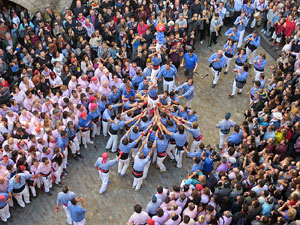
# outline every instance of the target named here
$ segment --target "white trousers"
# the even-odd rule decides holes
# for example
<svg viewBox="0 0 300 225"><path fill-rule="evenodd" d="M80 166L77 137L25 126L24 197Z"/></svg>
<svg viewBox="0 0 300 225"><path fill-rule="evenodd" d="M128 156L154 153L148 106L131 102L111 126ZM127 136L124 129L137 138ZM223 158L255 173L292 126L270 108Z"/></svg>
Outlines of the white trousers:
<svg viewBox="0 0 300 225"><path fill-rule="evenodd" d="M34 186L29 186L30 189L33 196L34 197L36 197L36 190Z"/></svg>
<svg viewBox="0 0 300 225"><path fill-rule="evenodd" d="M152 163L155 163L157 159L157 150L156 147L153 151L152 159Z"/></svg>
<svg viewBox="0 0 300 225"><path fill-rule="evenodd" d="M175 159L177 163L177 168L182 168L182 159L184 151L182 150L180 151L176 149Z"/></svg>
<svg viewBox="0 0 300 225"><path fill-rule="evenodd" d="M239 40L237 46L239 49L242 45L244 36L245 30L238 32L240 33Z"/></svg>
<svg viewBox="0 0 300 225"><path fill-rule="evenodd" d="M98 131L98 128L96 123L92 122L93 126L93 130L91 136L93 139L95 137ZM99 134L100 132L100 126L99 128Z"/></svg>
<svg viewBox="0 0 300 225"><path fill-rule="evenodd" d="M229 134L223 134L220 130L220 141L219 148L223 148L224 142L228 142L227 141Z"/></svg>
<svg viewBox="0 0 300 225"><path fill-rule="evenodd" d="M85 219L84 219L81 221L77 222L73 221L74 225L84 225L85 223Z"/></svg>
<svg viewBox="0 0 300 225"><path fill-rule="evenodd" d="M254 28L256 25L256 21L258 26L259 26L261 22L261 20L258 21L254 18L250 26L250 28Z"/></svg>
<svg viewBox="0 0 300 225"><path fill-rule="evenodd" d="M72 220L69 209L65 206L63 204L63 208L66 214L67 219L67 223L70 225L72 225Z"/></svg>
<svg viewBox="0 0 300 225"><path fill-rule="evenodd" d="M10 217L9 206L7 203L6 206L4 208L0 209L0 216L2 220L2 221L7 222L7 221Z"/></svg>
<svg viewBox="0 0 300 225"><path fill-rule="evenodd" d="M19 193L14 193L13 195L14 197L17 201L20 206L24 208L25 206L25 204L26 203L27 204L31 203L30 202L29 196L30 198L29 190L27 185L25 185L25 187L23 191ZM24 198L24 200L23 202L23 196ZM24 202L25 201L25 203L24 204Z"/></svg>
<svg viewBox="0 0 300 225"><path fill-rule="evenodd" d="M230 58L224 55L226 60L226 72L228 72L230 67L231 62L233 58L234 57Z"/></svg>
<svg viewBox="0 0 300 225"><path fill-rule="evenodd" d="M67 167L68 153L68 147L66 147L63 152L63 153L65 157L63 159L63 168L66 169Z"/></svg>
<svg viewBox="0 0 300 225"><path fill-rule="evenodd" d="M261 73L262 75L263 71L259 71L254 68L255 77L255 81L261 80L259 78Z"/></svg>
<svg viewBox="0 0 300 225"><path fill-rule="evenodd" d="M172 159L173 161L174 157L176 148L176 145L174 144L170 144L170 142L166 150L167 155L171 158L169 159Z"/></svg>
<svg viewBox="0 0 300 225"><path fill-rule="evenodd" d="M190 100L186 100L186 105L188 108L192 108L191 104L192 100L193 99L188 99Z"/></svg>
<svg viewBox="0 0 300 225"><path fill-rule="evenodd" d="M242 93L243 89L244 88L237 88L236 84L236 80L234 79L232 93L233 97L236 93L236 90L239 89L239 92Z"/></svg>
<svg viewBox="0 0 300 225"><path fill-rule="evenodd" d="M157 41L156 46L156 52L160 50L160 49L163 45L164 44L159 44Z"/></svg>
<svg viewBox="0 0 300 225"><path fill-rule="evenodd" d="M61 180L61 175L63 171L63 170L62 166L60 166L57 171L54 172L55 180L55 184L58 184Z"/></svg>
<svg viewBox="0 0 300 225"><path fill-rule="evenodd" d="M248 47L247 45L246 52L247 58L250 54L251 55L249 60L249 64L252 64L255 57L256 51L258 49L256 49L253 51L251 51Z"/></svg>
<svg viewBox="0 0 300 225"><path fill-rule="evenodd" d="M217 84L218 81L220 76L220 72L215 70L212 66L211 69L212 72L214 77L213 84Z"/></svg>
<svg viewBox="0 0 300 225"><path fill-rule="evenodd" d="M49 192L52 187L52 178L51 173L50 175L46 177L42 176L42 180L44 185L45 191L46 193Z"/></svg>
<svg viewBox="0 0 300 225"><path fill-rule="evenodd" d="M109 178L109 171L108 173L104 173L100 171L99 170L99 174L102 184L100 189L99 192L101 194L105 192L108 184Z"/></svg>
<svg viewBox="0 0 300 225"><path fill-rule="evenodd" d="M41 177L38 177L34 179L34 183L37 188L40 188L42 183Z"/></svg>
<svg viewBox="0 0 300 225"><path fill-rule="evenodd" d="M108 149L112 148L111 150L112 152L116 152L117 150L118 139L118 135L113 135L109 132L108 132L110 136L110 137L106 145L106 149Z"/></svg>
<svg viewBox="0 0 300 225"><path fill-rule="evenodd" d="M140 178L135 178L134 176L133 184L133 188L135 188L135 190L139 190L141 187L143 182L143 178L142 177Z"/></svg>
<svg viewBox="0 0 300 225"><path fill-rule="evenodd" d="M104 137L106 137L108 132L108 128L109 124L107 120L106 122L102 120L102 124L103 132Z"/></svg>
<svg viewBox="0 0 300 225"><path fill-rule="evenodd" d="M159 98L158 98L155 100L154 101L151 97L150 99L150 96L148 96L148 102L149 110L150 110L155 107L156 107L158 102L159 102Z"/></svg>
<svg viewBox="0 0 300 225"><path fill-rule="evenodd" d="M120 175L124 175L125 174L130 162L130 157L128 156L129 157L125 160L120 159L118 165L118 172Z"/></svg>
<svg viewBox="0 0 300 225"><path fill-rule="evenodd" d="M145 166L143 172L143 177L141 178L146 179L147 178L148 172L151 162L150 159Z"/></svg>
<svg viewBox="0 0 300 225"><path fill-rule="evenodd" d="M197 141L195 140L194 140L190 149L190 153L191 151L192 153L197 151L197 149L199 146L202 140Z"/></svg>
<svg viewBox="0 0 300 225"><path fill-rule="evenodd" d="M174 88L174 82L175 84L174 80L170 81L166 81L164 78L163 83L163 91L166 91L171 92Z"/></svg>
<svg viewBox="0 0 300 225"><path fill-rule="evenodd" d="M235 69L240 70L241 70L243 66L238 66L240 65L235 64Z"/></svg>
<svg viewBox="0 0 300 225"><path fill-rule="evenodd" d="M157 81L155 79L160 70L160 68L156 69L156 70L152 68L151 75L151 80L153 83Z"/></svg>
<svg viewBox="0 0 300 225"><path fill-rule="evenodd" d="M77 132L76 136L78 141L79 146L82 142L82 137L80 132Z"/></svg>
<svg viewBox="0 0 300 225"><path fill-rule="evenodd" d="M70 143L69 146L71 150L72 154L76 154L76 152L80 150L79 142L77 138L77 136L75 136L75 137L72 141L68 142Z"/></svg>
<svg viewBox="0 0 300 225"><path fill-rule="evenodd" d="M166 157L167 156L163 157L157 157L157 161L155 162L157 162L157 166L159 167L161 171L166 171L166 168L163 162Z"/></svg>
<svg viewBox="0 0 300 225"><path fill-rule="evenodd" d="M90 130L87 131L83 132L82 133L82 142L85 146L88 142L89 144L91 140L90 139Z"/></svg>

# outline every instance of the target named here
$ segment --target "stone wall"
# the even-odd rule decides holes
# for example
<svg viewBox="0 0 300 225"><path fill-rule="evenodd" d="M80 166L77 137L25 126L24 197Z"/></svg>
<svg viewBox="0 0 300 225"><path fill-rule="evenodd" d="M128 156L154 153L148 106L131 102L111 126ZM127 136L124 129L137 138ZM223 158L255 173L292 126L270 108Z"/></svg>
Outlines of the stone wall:
<svg viewBox="0 0 300 225"><path fill-rule="evenodd" d="M38 11L45 11L45 8L49 7L57 9L60 13L62 11L64 7L70 7L72 3L72 0L11 0L11 1L20 5L27 9L32 13L34 13Z"/></svg>

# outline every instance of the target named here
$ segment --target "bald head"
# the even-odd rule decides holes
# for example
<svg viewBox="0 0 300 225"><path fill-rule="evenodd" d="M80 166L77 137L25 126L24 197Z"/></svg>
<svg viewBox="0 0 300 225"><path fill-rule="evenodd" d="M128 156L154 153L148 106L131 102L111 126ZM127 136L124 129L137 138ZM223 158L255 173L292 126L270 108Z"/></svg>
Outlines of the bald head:
<svg viewBox="0 0 300 225"><path fill-rule="evenodd" d="M223 53L223 51L222 50L218 50L218 52L217 53L219 58L222 57Z"/></svg>

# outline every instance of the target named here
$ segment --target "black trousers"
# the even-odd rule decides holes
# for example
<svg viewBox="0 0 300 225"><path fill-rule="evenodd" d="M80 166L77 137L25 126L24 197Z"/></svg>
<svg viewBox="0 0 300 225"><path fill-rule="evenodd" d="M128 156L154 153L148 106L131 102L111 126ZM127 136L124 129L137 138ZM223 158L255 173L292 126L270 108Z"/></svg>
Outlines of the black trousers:
<svg viewBox="0 0 300 225"><path fill-rule="evenodd" d="M217 39L216 32L210 32L209 46L213 45L211 44L214 43L212 44L217 44Z"/></svg>

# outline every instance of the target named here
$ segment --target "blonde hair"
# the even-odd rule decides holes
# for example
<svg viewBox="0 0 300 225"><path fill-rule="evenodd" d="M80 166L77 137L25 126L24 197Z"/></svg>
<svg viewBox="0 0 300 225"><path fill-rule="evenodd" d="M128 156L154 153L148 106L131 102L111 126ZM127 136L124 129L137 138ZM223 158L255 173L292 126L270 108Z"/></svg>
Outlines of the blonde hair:
<svg viewBox="0 0 300 225"><path fill-rule="evenodd" d="M203 223L205 220L205 215L200 215L198 219L199 224L200 223Z"/></svg>
<svg viewBox="0 0 300 225"><path fill-rule="evenodd" d="M202 185L206 184L206 176L205 175L201 175L201 177L200 175L198 179L200 183Z"/></svg>
<svg viewBox="0 0 300 225"><path fill-rule="evenodd" d="M65 85L62 85L61 88L61 90L65 91L66 90L69 88Z"/></svg>
<svg viewBox="0 0 300 225"><path fill-rule="evenodd" d="M295 218L297 213L296 209L292 208L291 208L287 211L287 215L290 221L293 221Z"/></svg>

